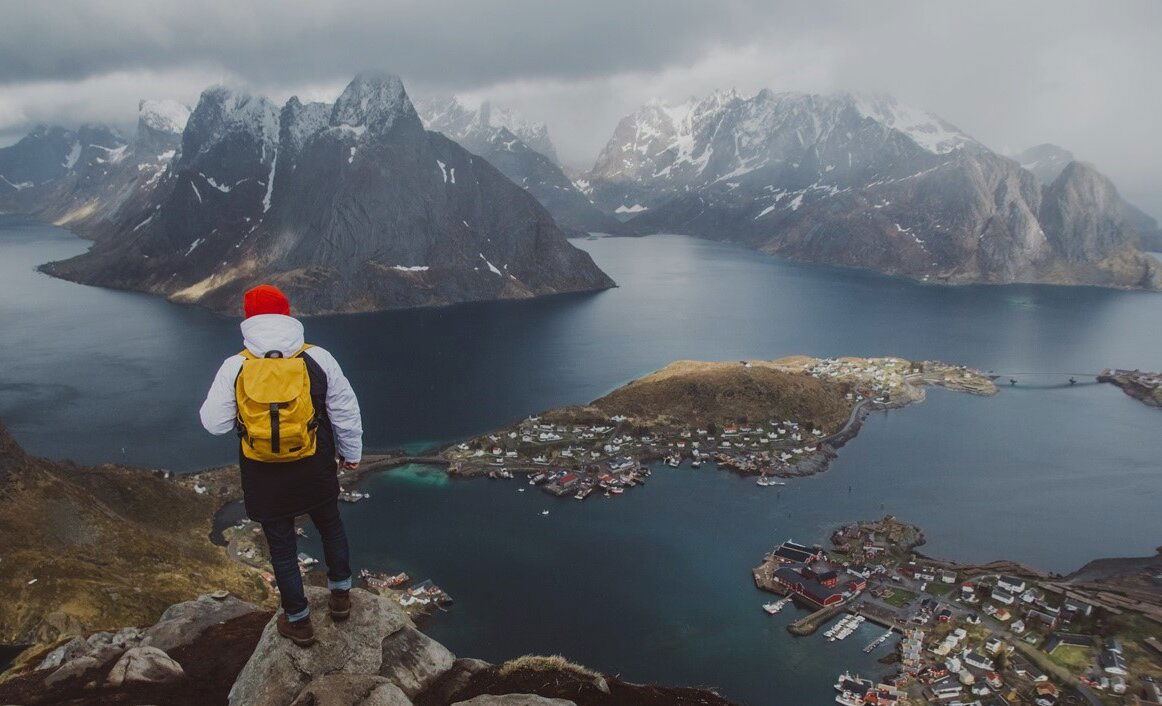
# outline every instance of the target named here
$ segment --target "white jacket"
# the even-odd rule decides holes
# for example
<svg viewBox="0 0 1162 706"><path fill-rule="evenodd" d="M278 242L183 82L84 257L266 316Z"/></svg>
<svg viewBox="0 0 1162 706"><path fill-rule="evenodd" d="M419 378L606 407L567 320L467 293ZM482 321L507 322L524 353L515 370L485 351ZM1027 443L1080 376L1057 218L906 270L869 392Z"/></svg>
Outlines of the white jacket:
<svg viewBox="0 0 1162 706"><path fill-rule="evenodd" d="M337 452L346 462L358 462L362 455L362 425L360 411L356 395L334 357L323 348L312 346L305 351L327 375L326 409L334 431ZM293 317L277 314L261 314L242 320L241 327L245 348L260 358L270 351L277 350L285 357L290 357L304 345L304 329L302 323ZM244 359L241 354L228 357L220 367L200 409L201 423L206 430L215 435L225 434L234 430L237 411L235 383Z"/></svg>

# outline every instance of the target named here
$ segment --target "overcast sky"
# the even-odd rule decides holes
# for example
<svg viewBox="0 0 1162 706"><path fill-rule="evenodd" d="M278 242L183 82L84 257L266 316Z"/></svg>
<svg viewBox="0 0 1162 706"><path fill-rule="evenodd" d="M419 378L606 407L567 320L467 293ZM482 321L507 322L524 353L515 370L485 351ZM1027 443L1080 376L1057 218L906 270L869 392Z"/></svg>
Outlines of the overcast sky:
<svg viewBox="0 0 1162 706"><path fill-rule="evenodd" d="M565 163L588 168L620 118L652 97L677 100L717 88L885 92L940 115L1000 152L1047 141L1062 144L1111 175L1127 197L1162 217L1162 1L1081 2L933 1L782 2L678 0L520 0L483 2L479 0L312 0L120 0L114 3L54 0L0 4L0 145L13 141L35 123L101 121L131 126L138 98L174 98L193 105L204 86L221 82L244 85L281 101L290 95L331 100L358 69L377 68L400 74L412 95L455 93L471 99L489 97L546 123Z"/></svg>

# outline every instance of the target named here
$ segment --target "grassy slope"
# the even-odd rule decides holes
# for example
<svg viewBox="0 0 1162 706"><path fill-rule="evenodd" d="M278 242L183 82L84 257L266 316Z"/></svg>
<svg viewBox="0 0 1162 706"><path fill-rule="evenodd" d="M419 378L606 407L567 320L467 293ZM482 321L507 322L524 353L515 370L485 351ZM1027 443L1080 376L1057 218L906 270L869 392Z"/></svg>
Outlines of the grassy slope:
<svg viewBox="0 0 1162 706"><path fill-rule="evenodd" d="M756 424L789 419L821 427L829 432L839 428L849 415L852 405L844 396L847 389L844 385L782 370L773 363L753 360L749 367L733 362L677 361L656 372L634 381L595 401L591 404L609 415L622 414L647 424L722 425L748 422Z"/></svg>
<svg viewBox="0 0 1162 706"><path fill-rule="evenodd" d="M265 601L269 594L258 575L233 562L207 539L216 502L144 470L112 466L87 467L26 456L0 425L0 596L0 641L55 640L62 627L80 625L89 630L153 623L168 605L223 587L248 600Z"/></svg>

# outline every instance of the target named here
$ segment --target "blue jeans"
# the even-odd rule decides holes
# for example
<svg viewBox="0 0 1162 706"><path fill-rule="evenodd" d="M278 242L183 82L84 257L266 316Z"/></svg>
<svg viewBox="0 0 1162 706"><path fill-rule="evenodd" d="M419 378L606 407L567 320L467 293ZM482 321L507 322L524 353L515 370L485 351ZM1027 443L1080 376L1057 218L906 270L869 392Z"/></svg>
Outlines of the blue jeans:
<svg viewBox="0 0 1162 706"><path fill-rule="evenodd" d="M260 523L269 546L273 571L280 594L282 607L291 622L307 618L309 614L309 608L298 563L294 516ZM352 585L348 543L336 499L307 512L322 539L325 560L328 570L328 588L332 590L349 590Z"/></svg>

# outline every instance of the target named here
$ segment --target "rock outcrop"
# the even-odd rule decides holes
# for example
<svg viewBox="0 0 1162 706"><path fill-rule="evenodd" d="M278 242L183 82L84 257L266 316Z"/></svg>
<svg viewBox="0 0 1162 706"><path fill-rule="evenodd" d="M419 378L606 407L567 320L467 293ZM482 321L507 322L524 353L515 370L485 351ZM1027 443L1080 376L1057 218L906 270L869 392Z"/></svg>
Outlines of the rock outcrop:
<svg viewBox="0 0 1162 706"><path fill-rule="evenodd" d="M42 704L163 703L172 706L213 706L217 704L299 706L444 706L451 704L496 706L728 706L728 702L707 690L636 685L601 675L557 657L521 657L498 667L475 659L456 659L448 650L419 631L394 600L354 588L350 619L336 624L327 615L327 590L308 586L317 643L305 649L278 635L271 613L230 596L206 596L171 607L153 627L77 637L44 653L35 668L0 681L0 703Z"/></svg>
<svg viewBox="0 0 1162 706"><path fill-rule="evenodd" d="M320 677L384 677L390 679L391 675L382 673L385 667L394 670L398 665L384 661L385 643L403 631L411 629L410 621L400 608L390 601L361 590L352 591L352 615L346 622L336 623L327 618L327 590L308 586L307 594L311 603L317 646L300 648L280 636L273 621L266 626L253 656L242 670L229 695L229 704L251 706L288 704L297 699L305 687ZM403 668L405 680L392 682L414 693L416 684L422 684L428 673ZM452 663L450 653L445 662L425 666L445 671Z"/></svg>

